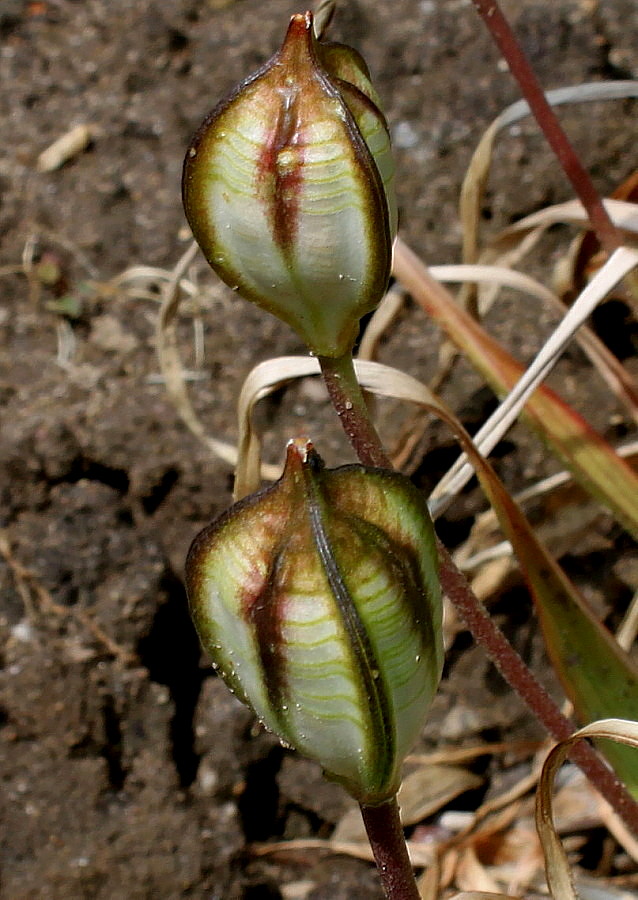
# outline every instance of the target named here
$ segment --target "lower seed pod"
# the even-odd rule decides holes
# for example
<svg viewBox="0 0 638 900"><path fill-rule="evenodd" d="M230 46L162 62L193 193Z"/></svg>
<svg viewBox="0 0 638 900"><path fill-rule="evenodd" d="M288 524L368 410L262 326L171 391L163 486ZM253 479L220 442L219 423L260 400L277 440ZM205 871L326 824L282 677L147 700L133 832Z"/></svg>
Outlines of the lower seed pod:
<svg viewBox="0 0 638 900"><path fill-rule="evenodd" d="M236 504L196 538L187 558L186 579L192 615L201 640L225 682L282 741L319 762L329 777L343 784L358 801L369 805L383 802L397 791L401 763L418 736L439 681L442 666L441 603L434 532L424 498L406 477L390 471L353 466L326 470L309 442L290 442L284 474L275 485Z"/></svg>

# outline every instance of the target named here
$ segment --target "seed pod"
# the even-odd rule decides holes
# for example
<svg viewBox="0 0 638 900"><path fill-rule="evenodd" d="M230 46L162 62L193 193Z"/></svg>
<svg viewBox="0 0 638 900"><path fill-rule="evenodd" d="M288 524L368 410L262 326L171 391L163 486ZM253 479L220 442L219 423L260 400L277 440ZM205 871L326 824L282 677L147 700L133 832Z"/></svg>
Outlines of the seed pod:
<svg viewBox="0 0 638 900"><path fill-rule="evenodd" d="M361 316L375 308L384 294L390 274L392 241L396 232L396 207L393 188L394 169L387 126L365 64L357 52L340 44L320 44L314 36L311 13L293 16L281 50L261 69L246 80L213 110L196 134L186 155L183 177L183 202L191 229L210 265L233 290L289 323L316 355L335 357L351 351Z"/></svg>
<svg viewBox="0 0 638 900"><path fill-rule="evenodd" d="M442 662L441 603L433 529L424 498L408 479L396 473L353 465L327 471L309 442L290 442L284 474L275 485L236 504L196 538L187 557L186 579L191 611L203 645L225 682L281 740L322 764L327 776L341 783L359 801L373 805L392 797L398 786L400 765L420 732L440 678Z"/></svg>

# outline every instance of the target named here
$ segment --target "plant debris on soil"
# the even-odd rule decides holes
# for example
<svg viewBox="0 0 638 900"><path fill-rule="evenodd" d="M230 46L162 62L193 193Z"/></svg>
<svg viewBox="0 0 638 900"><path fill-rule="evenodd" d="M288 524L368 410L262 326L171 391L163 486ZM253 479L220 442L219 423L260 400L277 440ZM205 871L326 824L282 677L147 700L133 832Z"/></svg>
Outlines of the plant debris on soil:
<svg viewBox="0 0 638 900"><path fill-rule="evenodd" d="M190 241L179 199L184 148L203 117L231 87L268 59L280 42L290 14L304 10L289 0L106 0L0 2L0 119L4 136L0 165L0 391L2 418L0 437L0 897L15 900L179 898L339 900L382 896L356 827L348 831L349 800L312 765L279 745L226 690L203 657L188 615L182 580L183 561L194 534L229 504L233 473L188 432L167 397L156 357L155 327L164 279ZM396 147L402 234L430 264L459 261L458 193L472 150L490 121L519 95L468 0L344 0L330 34L363 52L382 96ZM432 840L458 833L480 805L529 777L542 733L460 625L450 622L446 675L410 770L420 772L419 755L441 751L460 769L434 800L421 780L403 800L416 806L408 834L425 855ZM194 404L209 433L231 444L236 437L235 402L244 375L261 359L304 351L293 334L219 285L199 260L189 275L206 286L206 304L194 298L180 316L178 335ZM634 0L522 0L504 6L546 88L594 80L637 77L638 13ZM574 539L573 523L551 520L551 542L602 618L616 626L638 585L638 553L616 522L594 506L580 507L589 527ZM482 217L488 232L572 194L533 123L522 123L500 141ZM602 193L609 194L635 168L636 101L567 106L560 115ZM525 798L475 840L457 849L456 889L488 890L488 868L515 864L503 883L526 886L527 868L542 885L542 872ZM269 459L279 462L288 436L308 431L330 465L351 459L323 395L308 381L272 396L261 409ZM593 796L580 783L565 800L569 848L582 870L630 889L637 868L602 827ZM630 424L576 349L567 354L554 377L564 397L613 443L630 433ZM524 657L557 695L525 590L512 570L485 593L495 616ZM409 304L384 340L381 357L428 381L438 371L441 337ZM554 321L553 314L505 293L488 316L487 327L518 357L527 362ZM520 425L497 448L495 465L511 490L519 490L558 467ZM473 430L493 408L493 397L462 362L443 386L444 396ZM409 465L417 484L430 487L458 452L443 428L429 427ZM437 524L450 550L463 543L484 501L472 486ZM622 329L601 328L636 376L637 324L624 307ZM546 277L562 252L548 239L538 271ZM396 438L397 411L389 403L381 431ZM331 854L329 840L340 840L349 851ZM572 806L577 795L588 798L577 814Z"/></svg>

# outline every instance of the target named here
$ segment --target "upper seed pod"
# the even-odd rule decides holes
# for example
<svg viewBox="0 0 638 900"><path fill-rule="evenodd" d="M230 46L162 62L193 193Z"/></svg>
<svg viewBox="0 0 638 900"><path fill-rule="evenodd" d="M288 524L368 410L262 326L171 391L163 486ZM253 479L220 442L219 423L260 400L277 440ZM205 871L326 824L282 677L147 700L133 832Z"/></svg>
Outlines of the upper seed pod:
<svg viewBox="0 0 638 900"><path fill-rule="evenodd" d="M282 740L321 763L329 777L342 783L358 801L371 805L392 797L398 787L400 765L419 733L439 681L442 666L441 603L434 533L424 498L406 477L389 471L353 465L327 471L309 442L290 442L284 474L277 484L236 504L196 538L187 557L186 580L191 610L200 638L226 682Z"/></svg>
<svg viewBox="0 0 638 900"><path fill-rule="evenodd" d="M186 214L194 235L211 266L230 287L291 325L316 355L336 357L352 350L361 316L375 308L384 294L390 273L392 241L396 232L396 208L393 189L394 169L387 126L363 59L352 49L338 44L320 44L314 36L311 13L293 16L282 48L266 65L241 84L211 112L195 136L186 156L183 177L183 197Z"/></svg>

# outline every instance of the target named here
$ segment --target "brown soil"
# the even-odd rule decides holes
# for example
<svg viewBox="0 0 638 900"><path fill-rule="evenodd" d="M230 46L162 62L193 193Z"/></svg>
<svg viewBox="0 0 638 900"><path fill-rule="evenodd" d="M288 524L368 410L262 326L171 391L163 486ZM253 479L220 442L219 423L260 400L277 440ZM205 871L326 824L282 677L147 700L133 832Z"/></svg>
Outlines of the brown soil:
<svg viewBox="0 0 638 900"><path fill-rule="evenodd" d="M186 549L199 528L230 502L231 468L215 459L185 430L158 380L154 341L159 285L143 298L130 298L110 280L134 264L172 268L187 245L178 189L184 148L202 117L227 90L272 55L296 6L288 0L108 0L0 1L1 243L1 266L18 268L26 258L31 277L1 269L0 296L2 430L0 436L0 738L2 898L17 899L279 898L286 886L307 882L307 900L380 897L375 873L366 862L307 851L302 855L256 858L247 847L253 841L328 834L347 805L341 793L321 780L318 770L281 748L226 691L201 656L187 613L181 577ZM336 20L332 35L360 48L370 64L397 140L402 220L407 240L433 263L459 260L458 190L472 150L487 123L518 94L466 0L350 0ZM638 14L634 1L522 0L505 4L547 88L600 78L637 77ZM219 288L212 309L202 310L206 376L190 388L209 432L231 442L235 437L234 402L243 377L258 359L301 350L294 335ZM525 712L462 633L454 645L425 743L538 735ZM531 125L504 139L483 213L489 229L570 195L563 178ZM566 110L563 118L602 190L608 192L629 173L636 143L635 102ZM622 610L631 589L616 567L631 549L611 519L598 515L588 544L568 557L573 571L607 615ZM265 405L273 460L292 430L325 428L326 455L333 464L345 453L325 403L297 388ZM386 347L387 357L426 378L436 369L438 336L415 310L407 310ZM509 300L495 311L489 324L514 351L528 358L551 321ZM585 363L575 352L566 363L565 390L610 437L623 436L624 422L603 391L585 395L577 389ZM546 471L544 452L520 429L502 447L500 467L513 488ZM513 587L495 609L528 659L541 657L524 594ZM57 171L37 172L38 153L78 123L93 128L90 146ZM462 365L446 396L471 424L492 401ZM470 492L440 525L451 544L463 539L478 501ZM435 429L428 442L444 441L417 468L422 481L451 461L453 445ZM192 354L191 316L185 316L179 333L185 358Z"/></svg>

